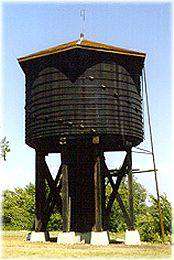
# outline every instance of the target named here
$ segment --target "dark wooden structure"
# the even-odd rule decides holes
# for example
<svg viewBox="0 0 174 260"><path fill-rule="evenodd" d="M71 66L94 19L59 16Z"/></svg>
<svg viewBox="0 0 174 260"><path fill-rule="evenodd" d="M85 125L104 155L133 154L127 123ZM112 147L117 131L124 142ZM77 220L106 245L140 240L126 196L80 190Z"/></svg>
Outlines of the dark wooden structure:
<svg viewBox="0 0 174 260"><path fill-rule="evenodd" d="M133 228L133 212L129 215L123 204L121 197L118 192L119 186L124 176L129 173L130 192L131 190L131 173L132 162L131 149L143 141L143 129L142 106L140 80L144 63L145 54L99 43L88 41L83 39L54 47L37 53L20 58L18 60L25 74L26 82L26 143L36 150L36 210L35 231L45 231L49 219L55 207L63 214L64 231L74 230L79 232L96 231L101 231L107 228L108 219L114 200L117 199L124 215L129 228ZM104 156L104 151L126 151L126 156L122 165L117 173L117 179L115 183L105 163ZM55 180L51 176L44 157L50 153L61 153L61 166ZM107 205L105 197L105 185L107 177L113 189ZM46 182L51 192L46 194ZM130 195L130 205L132 205L132 199Z"/></svg>

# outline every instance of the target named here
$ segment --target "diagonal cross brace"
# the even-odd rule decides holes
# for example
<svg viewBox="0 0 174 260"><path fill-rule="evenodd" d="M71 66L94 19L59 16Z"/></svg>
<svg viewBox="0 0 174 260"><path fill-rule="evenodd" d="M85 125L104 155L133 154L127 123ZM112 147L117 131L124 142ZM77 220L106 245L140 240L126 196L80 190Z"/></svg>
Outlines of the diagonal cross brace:
<svg viewBox="0 0 174 260"><path fill-rule="evenodd" d="M46 197L45 183L44 186L45 187L36 190L36 199L37 203L40 207L41 208L37 207L36 205L36 209L39 208L38 214L37 212L35 216L35 218L32 229L34 230L34 229L38 231L46 229L47 224L56 204L57 204L58 208L61 214L62 203L60 194L61 186L61 178L60 180L61 172L61 165L60 167L55 179L56 180L53 179L48 167L45 161L45 157L44 153L40 152L37 152L36 163L37 161L37 169L36 167L37 177L36 179L38 184L41 179L43 183L44 183L46 179L49 187L50 187L50 191L48 195ZM41 207L41 203L42 201L42 205ZM58 184L59 181L59 186Z"/></svg>
<svg viewBox="0 0 174 260"><path fill-rule="evenodd" d="M52 183L52 186L54 185L54 186L53 190L52 187L51 188L49 184L48 184L50 188L50 192L47 198L47 204L48 202L47 206L50 202L52 197L53 197L55 191L58 195L60 193L61 185L61 178L60 180L61 173L62 166L61 165L56 176L55 180L53 180L52 175L50 179ZM59 179L60 181L58 186L58 183Z"/></svg>
<svg viewBox="0 0 174 260"><path fill-rule="evenodd" d="M62 203L61 198L59 194L62 186L62 182L60 178L61 174L61 167L62 169L61 165L58 171L57 175L54 182L56 187L56 193L55 195L55 190L53 190L51 189L49 194L48 195L46 202L45 211L45 220L47 224L49 220L51 215L52 215L55 206L57 203L58 210L61 214L62 208ZM58 187L57 185L59 180L60 180ZM56 196L58 196L57 200L56 197ZM59 201L59 205L58 203Z"/></svg>
<svg viewBox="0 0 174 260"><path fill-rule="evenodd" d="M43 164L43 166L45 171L44 172L44 176L47 181L48 185L50 189L50 193L53 195L54 195L55 202L59 208L61 204L60 188L62 187L60 187L58 188L56 184L56 183L53 178L45 161L44 159ZM56 180L56 182L61 173L61 171L59 171L58 174L58 176Z"/></svg>
<svg viewBox="0 0 174 260"><path fill-rule="evenodd" d="M118 171L118 175L117 179L116 184L115 184L109 171L107 167L105 162L103 160L104 164L105 173L108 178L112 188L113 189L111 194L109 198L108 204L106 209L107 223L111 212L111 210L115 199L117 199L118 202L121 209L127 225L130 229L131 225L131 220L129 215L124 205L121 197L119 193L118 192L119 187L123 178L131 169L132 165L131 150L129 150L126 155L122 166L121 167Z"/></svg>

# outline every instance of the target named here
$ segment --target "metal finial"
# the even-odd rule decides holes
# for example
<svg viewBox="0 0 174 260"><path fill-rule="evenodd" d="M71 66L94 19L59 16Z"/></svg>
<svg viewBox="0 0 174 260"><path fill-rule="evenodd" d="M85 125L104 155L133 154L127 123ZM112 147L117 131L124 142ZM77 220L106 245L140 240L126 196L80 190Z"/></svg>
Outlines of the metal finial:
<svg viewBox="0 0 174 260"><path fill-rule="evenodd" d="M81 26L82 26L80 35L81 39L83 37L84 39L85 31L85 27L86 15L86 11L87 10L84 9L80 10L80 17L82 17L82 22Z"/></svg>

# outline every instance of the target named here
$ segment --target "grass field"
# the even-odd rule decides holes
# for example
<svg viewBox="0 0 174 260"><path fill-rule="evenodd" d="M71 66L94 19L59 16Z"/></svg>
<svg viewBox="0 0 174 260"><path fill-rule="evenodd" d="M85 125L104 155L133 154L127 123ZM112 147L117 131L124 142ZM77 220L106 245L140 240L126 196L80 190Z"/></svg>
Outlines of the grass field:
<svg viewBox="0 0 174 260"><path fill-rule="evenodd" d="M123 259L133 257L143 257L148 256L148 258L155 257L162 259L168 259L171 255L171 245L168 245L144 243L140 246L127 246L122 243L115 242L120 238L123 238L111 233L111 239L116 241L108 246L94 246L86 244L66 245L60 245L55 242L37 243L32 243L25 240L28 231L4 231L2 233L3 257L32 256L49 256L56 257L54 256L63 257L68 257L66 256L74 257L78 257L82 258L82 256L94 257L97 256L104 257L108 256L113 257L123 257ZM53 238L57 236L57 232L50 232L50 236Z"/></svg>

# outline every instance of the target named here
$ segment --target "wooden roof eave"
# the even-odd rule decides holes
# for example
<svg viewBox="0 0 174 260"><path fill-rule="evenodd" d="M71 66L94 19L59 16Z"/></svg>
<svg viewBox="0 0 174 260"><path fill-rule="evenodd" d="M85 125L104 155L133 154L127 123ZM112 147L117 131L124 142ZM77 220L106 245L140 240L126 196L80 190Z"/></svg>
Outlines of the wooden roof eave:
<svg viewBox="0 0 174 260"><path fill-rule="evenodd" d="M145 59L146 55L145 53L133 52L126 52L118 50L119 51L113 50L109 50L101 48L97 48L89 46L83 46L79 44L80 45L77 45L58 50L49 53L30 55L26 56L19 58L18 57L18 62L21 63L31 60L47 56L53 55L59 53L68 51L74 49L85 49L95 51L109 53L118 54L120 55L131 56L139 58Z"/></svg>

